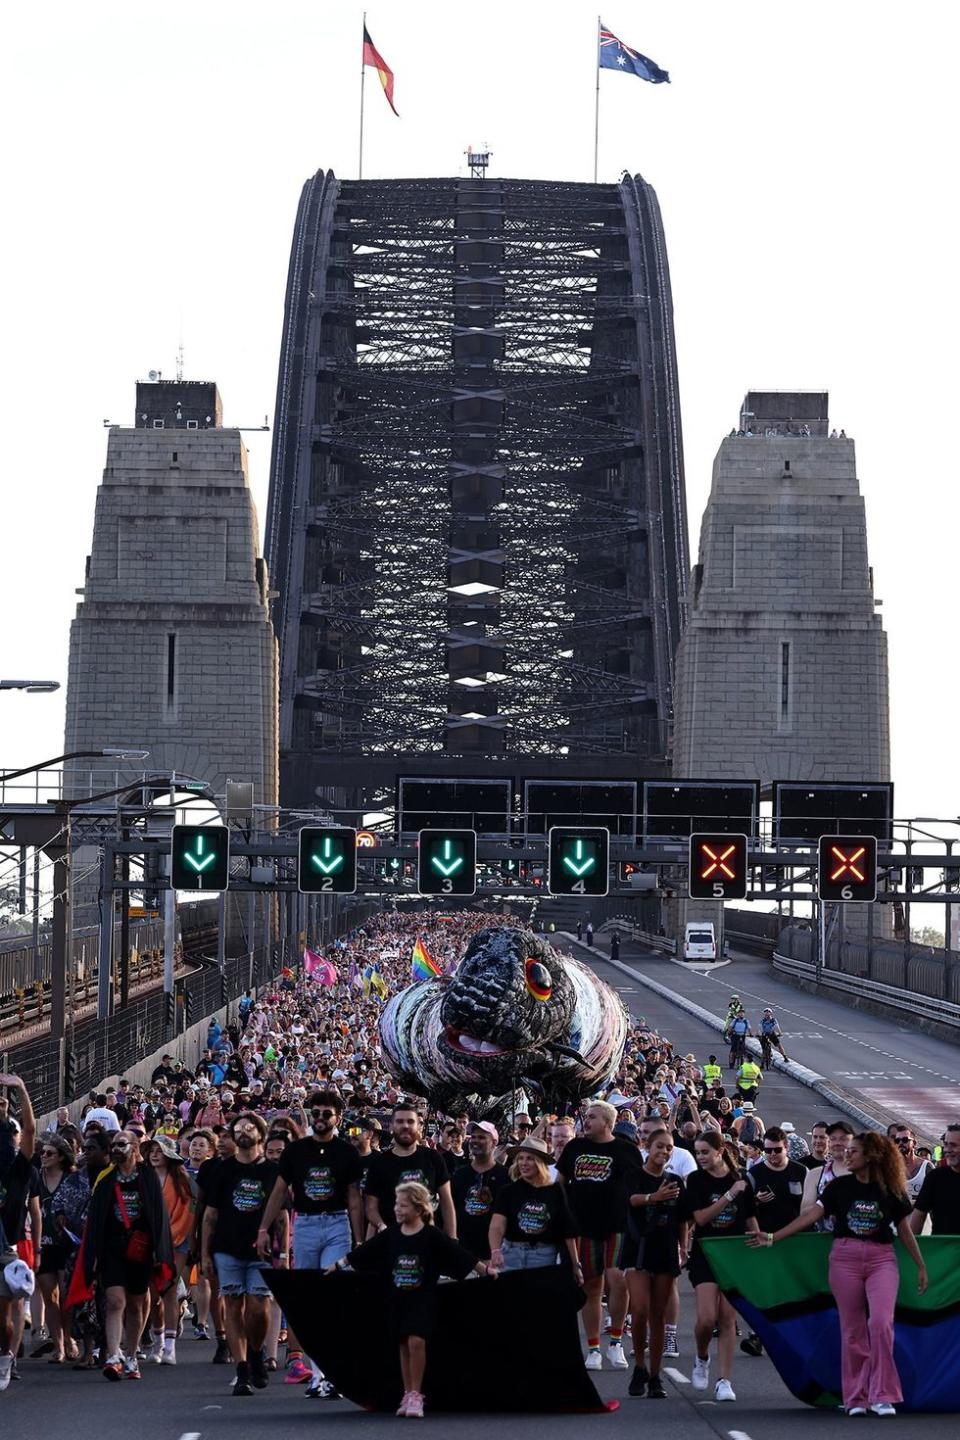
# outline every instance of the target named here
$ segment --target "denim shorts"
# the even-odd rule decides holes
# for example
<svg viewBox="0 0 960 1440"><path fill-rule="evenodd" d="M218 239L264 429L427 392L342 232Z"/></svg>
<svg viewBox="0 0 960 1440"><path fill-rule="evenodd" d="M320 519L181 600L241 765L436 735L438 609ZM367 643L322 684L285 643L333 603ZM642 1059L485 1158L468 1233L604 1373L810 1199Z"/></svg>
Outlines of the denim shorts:
<svg viewBox="0 0 960 1440"><path fill-rule="evenodd" d="M293 1263L296 1269L315 1269L322 1270L333 1265L353 1248L352 1236L349 1218L346 1211L318 1214L296 1214L293 1228Z"/></svg>
<svg viewBox="0 0 960 1440"><path fill-rule="evenodd" d="M242 1259L219 1251L214 1256L221 1294L226 1297L232 1296L249 1295L260 1297L269 1297L272 1292L263 1277L264 1269L269 1268L264 1261L257 1259Z"/></svg>
<svg viewBox="0 0 960 1440"><path fill-rule="evenodd" d="M515 1242L504 1240L502 1244L505 1271L524 1269L543 1268L558 1265L558 1248L555 1244L543 1243Z"/></svg>

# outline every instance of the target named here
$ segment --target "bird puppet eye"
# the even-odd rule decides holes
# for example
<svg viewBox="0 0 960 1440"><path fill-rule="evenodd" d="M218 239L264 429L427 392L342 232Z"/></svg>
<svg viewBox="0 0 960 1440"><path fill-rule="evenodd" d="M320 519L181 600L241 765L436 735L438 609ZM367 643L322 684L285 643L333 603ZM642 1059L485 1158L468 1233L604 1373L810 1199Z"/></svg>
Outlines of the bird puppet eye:
<svg viewBox="0 0 960 1440"><path fill-rule="evenodd" d="M549 970L541 962L528 959L525 963L525 974L526 988L533 998L542 1002L548 1001L552 993L552 980Z"/></svg>

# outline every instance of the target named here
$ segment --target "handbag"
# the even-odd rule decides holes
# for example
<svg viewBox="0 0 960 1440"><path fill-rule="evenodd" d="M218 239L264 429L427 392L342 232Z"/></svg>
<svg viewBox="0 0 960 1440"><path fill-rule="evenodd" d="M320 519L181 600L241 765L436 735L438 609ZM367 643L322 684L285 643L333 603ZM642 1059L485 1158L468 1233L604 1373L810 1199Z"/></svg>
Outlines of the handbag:
<svg viewBox="0 0 960 1440"><path fill-rule="evenodd" d="M153 1247L151 1238L148 1232L138 1229L133 1229L128 1216L122 1192L119 1184L115 1181L115 1191L122 1219L127 1235L126 1247L124 1253L126 1259L132 1263L143 1265L147 1264L152 1256Z"/></svg>

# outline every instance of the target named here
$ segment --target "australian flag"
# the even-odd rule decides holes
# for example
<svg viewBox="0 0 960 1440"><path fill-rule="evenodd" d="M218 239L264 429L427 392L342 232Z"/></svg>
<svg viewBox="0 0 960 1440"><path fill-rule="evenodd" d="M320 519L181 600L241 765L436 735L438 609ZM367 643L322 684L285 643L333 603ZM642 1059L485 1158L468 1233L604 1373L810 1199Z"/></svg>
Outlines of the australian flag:
<svg viewBox="0 0 960 1440"><path fill-rule="evenodd" d="M636 51L629 48L601 23L600 30L599 67L631 73L646 81L657 84L671 81L669 74L656 65L653 61Z"/></svg>

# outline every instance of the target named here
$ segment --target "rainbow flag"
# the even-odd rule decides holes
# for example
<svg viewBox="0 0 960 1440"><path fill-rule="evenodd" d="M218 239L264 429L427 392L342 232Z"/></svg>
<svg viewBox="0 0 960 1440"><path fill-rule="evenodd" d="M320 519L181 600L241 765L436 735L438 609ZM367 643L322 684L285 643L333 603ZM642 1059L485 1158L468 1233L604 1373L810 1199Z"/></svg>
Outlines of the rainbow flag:
<svg viewBox="0 0 960 1440"><path fill-rule="evenodd" d="M412 951L412 977L414 981L429 980L435 978L441 974L441 968L430 955L421 936L418 936Z"/></svg>

